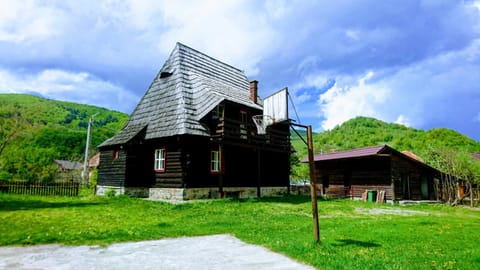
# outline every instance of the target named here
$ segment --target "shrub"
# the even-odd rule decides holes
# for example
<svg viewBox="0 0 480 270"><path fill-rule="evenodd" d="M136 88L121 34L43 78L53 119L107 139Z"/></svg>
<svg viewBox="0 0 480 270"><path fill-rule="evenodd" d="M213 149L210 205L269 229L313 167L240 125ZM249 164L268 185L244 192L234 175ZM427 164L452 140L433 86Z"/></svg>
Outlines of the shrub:
<svg viewBox="0 0 480 270"><path fill-rule="evenodd" d="M106 195L104 196L110 197L114 197L116 195L116 191L114 189L110 188L106 190L104 194Z"/></svg>

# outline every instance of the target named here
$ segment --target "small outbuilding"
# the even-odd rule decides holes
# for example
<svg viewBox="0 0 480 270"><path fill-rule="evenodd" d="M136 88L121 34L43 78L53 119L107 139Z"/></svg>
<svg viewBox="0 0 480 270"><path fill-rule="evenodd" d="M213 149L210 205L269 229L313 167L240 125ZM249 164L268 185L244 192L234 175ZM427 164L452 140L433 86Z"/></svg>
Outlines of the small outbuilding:
<svg viewBox="0 0 480 270"><path fill-rule="evenodd" d="M402 153L387 145L382 145L325 154L319 154L314 156L317 186L323 194L331 197L364 198L368 192L385 194L382 199L394 201L405 200L436 200L439 188L440 171L428 165L411 152ZM304 158L302 162L308 162Z"/></svg>
<svg viewBox="0 0 480 270"><path fill-rule="evenodd" d="M83 168L83 164L79 162L75 161L59 160L55 160L55 164L57 165L57 173L58 171L57 178L58 180L79 181L81 180L81 172Z"/></svg>

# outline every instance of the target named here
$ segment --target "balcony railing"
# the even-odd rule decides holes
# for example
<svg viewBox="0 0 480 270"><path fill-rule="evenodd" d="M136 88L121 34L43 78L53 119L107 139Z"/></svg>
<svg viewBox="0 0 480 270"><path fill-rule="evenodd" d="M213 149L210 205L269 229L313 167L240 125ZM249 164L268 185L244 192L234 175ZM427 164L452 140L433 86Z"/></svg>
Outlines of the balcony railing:
<svg viewBox="0 0 480 270"><path fill-rule="evenodd" d="M253 144L264 144L268 145L272 147L277 147L281 148L286 147L290 148L290 143L289 132L282 131L271 127L267 128L267 134L263 135L258 135L256 127L253 123L244 124L239 121L232 120L230 119L220 118L218 123L215 128L213 136L221 137L225 139L242 141L246 143Z"/></svg>

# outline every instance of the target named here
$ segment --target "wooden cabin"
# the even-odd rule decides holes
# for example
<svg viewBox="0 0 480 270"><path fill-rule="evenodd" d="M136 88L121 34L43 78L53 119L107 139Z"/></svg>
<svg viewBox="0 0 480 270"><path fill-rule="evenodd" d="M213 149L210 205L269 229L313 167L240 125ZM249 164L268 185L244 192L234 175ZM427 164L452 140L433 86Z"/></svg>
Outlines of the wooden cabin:
<svg viewBox="0 0 480 270"><path fill-rule="evenodd" d="M57 168L57 174L55 178L58 181L71 181L80 182L81 180L81 173L83 168L83 164L79 162L75 161L60 160L56 160L54 161Z"/></svg>
<svg viewBox="0 0 480 270"><path fill-rule="evenodd" d="M417 156L410 152L403 153L398 151L387 145L355 149L347 151L324 154L319 154L314 156L316 172L316 183L322 194L332 197L353 198L362 198L366 191L382 191L385 195L383 199L392 201L409 200L437 200L438 182L440 178L440 172L421 161ZM304 158L302 162L308 162Z"/></svg>
<svg viewBox="0 0 480 270"><path fill-rule="evenodd" d="M267 135L258 135L251 116L263 114L262 100L258 96L258 81L249 82L243 71L215 59L182 44L178 43L131 115L125 127L114 136L100 145L100 164L98 168L98 179L97 194L102 194L109 189L114 189L119 194L126 194L157 199L188 199L233 196L245 197L254 196L268 196L287 192L289 184L290 133L288 123L276 124L269 127Z"/></svg>

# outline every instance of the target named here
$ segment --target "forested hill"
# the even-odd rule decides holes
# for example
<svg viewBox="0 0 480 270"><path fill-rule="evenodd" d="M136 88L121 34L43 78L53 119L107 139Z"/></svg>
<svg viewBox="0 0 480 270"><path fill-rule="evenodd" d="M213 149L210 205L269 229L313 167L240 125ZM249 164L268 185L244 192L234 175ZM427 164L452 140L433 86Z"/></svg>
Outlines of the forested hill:
<svg viewBox="0 0 480 270"><path fill-rule="evenodd" d="M470 152L480 152L480 143L454 130L443 128L433 129L426 131L407 127L402 125L391 123L387 123L373 118L361 117L356 117L329 131L325 131L314 135L314 147L316 153L321 152L325 153L333 151L347 150L362 147L373 146L387 144L400 151L409 150L420 156L434 149L449 149L464 150ZM301 144L295 144L300 158L303 158L306 154L306 148Z"/></svg>
<svg viewBox="0 0 480 270"><path fill-rule="evenodd" d="M96 146L120 130L129 118L126 114L98 107L67 102L51 100L31 95L19 94L0 94L0 178L8 178L29 170L34 171L42 178L42 173L49 175L49 172L39 171L39 168L51 167L53 160L58 159L82 161L84 153L87 129L90 117L95 116L92 127L91 154L96 150Z"/></svg>

